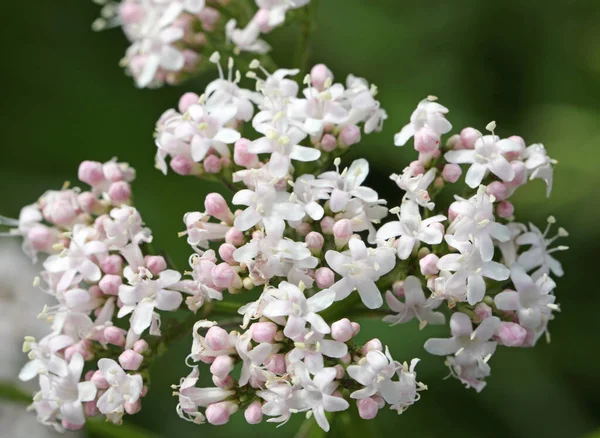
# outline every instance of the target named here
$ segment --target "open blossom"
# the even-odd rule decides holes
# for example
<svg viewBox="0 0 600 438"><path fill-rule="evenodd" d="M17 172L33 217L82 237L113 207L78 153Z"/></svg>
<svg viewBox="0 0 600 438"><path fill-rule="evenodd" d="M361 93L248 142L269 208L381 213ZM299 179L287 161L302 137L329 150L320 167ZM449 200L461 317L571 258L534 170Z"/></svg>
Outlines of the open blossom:
<svg viewBox="0 0 600 438"><path fill-rule="evenodd" d="M557 163L556 161L550 158L542 144L534 144L526 148L524 155L525 155L525 166L530 173L530 179L541 179L546 183L547 189L546 195L549 197L552 189L553 179L553 169L552 165Z"/></svg>
<svg viewBox="0 0 600 438"><path fill-rule="evenodd" d="M406 167L401 175L393 174L389 178L395 181L399 188L406 192L404 196L403 200L410 200L416 202L417 204L430 210L434 208L435 204L431 200L430 196L428 192L428 188L435 178L436 171L435 169L431 169L424 174L415 175L413 167Z"/></svg>
<svg viewBox="0 0 600 438"><path fill-rule="evenodd" d="M550 237L548 235L551 226L555 221L554 217L550 217L546 228L543 233L533 224L529 224L530 231L520 234L515 241L517 245L531 245L529 249L525 251L518 256L517 263L528 271L536 269L532 276L534 280L551 273L558 277L562 277L564 273L561 263L555 258L551 254L557 251L568 249L564 246L558 246L553 248L549 248L558 238L568 236L567 231L560 227L556 236Z"/></svg>
<svg viewBox="0 0 600 438"><path fill-rule="evenodd" d="M445 134L451 130L452 126L445 116L448 112L448 109L436 102L434 98L429 98L421 101L415 111L412 113L409 124L403 127L394 137L394 144L397 146L402 146L419 130L425 127L429 127L439 134Z"/></svg>
<svg viewBox="0 0 600 438"><path fill-rule="evenodd" d="M386 301L390 309L396 314L384 316L383 321L394 325L408 322L414 318L418 319L420 327L424 327L427 324L442 324L446 321L443 313L433 311L443 303L441 301L430 298L426 298L420 282L418 278L414 276L408 276L404 281L403 287L405 300L401 303L390 290L386 292Z"/></svg>
<svg viewBox="0 0 600 438"><path fill-rule="evenodd" d="M98 400L97 405L99 410L109 418L113 418L113 422L118 423L124 411L124 407L125 403L135 404L141 395L143 383L141 376L139 374L131 375L126 373L114 360L103 358L98 361L98 367L104 378L110 386Z"/></svg>

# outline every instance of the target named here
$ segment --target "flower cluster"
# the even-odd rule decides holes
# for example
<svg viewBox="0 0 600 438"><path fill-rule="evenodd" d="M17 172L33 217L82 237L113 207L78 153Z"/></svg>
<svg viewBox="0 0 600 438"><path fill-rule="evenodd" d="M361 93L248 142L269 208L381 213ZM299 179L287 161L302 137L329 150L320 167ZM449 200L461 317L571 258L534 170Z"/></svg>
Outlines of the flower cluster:
<svg viewBox="0 0 600 438"><path fill-rule="evenodd" d="M226 0L122 0L118 2L107 0L95 0L103 5L101 16L92 25L93 29L99 30L120 25L131 43L120 63L134 79L138 87L159 87L166 83L171 85L179 83L206 66L205 57L217 48L224 50L228 48L238 54L242 52L267 53L271 46L259 37L284 24L288 11L308 5L309 0L256 0L257 12L250 16L247 8L252 6ZM238 21L247 21L245 28L238 28Z"/></svg>

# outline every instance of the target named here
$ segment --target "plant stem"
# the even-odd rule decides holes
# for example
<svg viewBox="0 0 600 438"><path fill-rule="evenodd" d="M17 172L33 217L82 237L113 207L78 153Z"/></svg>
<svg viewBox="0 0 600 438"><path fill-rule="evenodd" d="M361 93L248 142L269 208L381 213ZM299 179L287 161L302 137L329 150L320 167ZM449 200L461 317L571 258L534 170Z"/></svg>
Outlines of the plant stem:
<svg viewBox="0 0 600 438"><path fill-rule="evenodd" d="M301 23L301 33L294 57L294 66L300 70L299 78L302 79L307 72L307 67L309 58L310 38L311 34L314 29L314 20L313 20L317 7L317 0L313 0L306 6L302 8Z"/></svg>

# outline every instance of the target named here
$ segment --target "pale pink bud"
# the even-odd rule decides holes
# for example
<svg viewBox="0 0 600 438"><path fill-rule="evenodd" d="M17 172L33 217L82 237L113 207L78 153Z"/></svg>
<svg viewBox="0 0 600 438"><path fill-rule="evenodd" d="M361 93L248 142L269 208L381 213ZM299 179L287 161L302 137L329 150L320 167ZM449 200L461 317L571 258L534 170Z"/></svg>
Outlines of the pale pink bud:
<svg viewBox="0 0 600 438"><path fill-rule="evenodd" d="M515 175L513 180L505 183L508 187L513 188L519 187L527 182L527 169L522 161L513 161L510 163Z"/></svg>
<svg viewBox="0 0 600 438"><path fill-rule="evenodd" d="M427 278L427 284L426 282L427 287L431 290L435 290L435 279L439 277L436 275L432 275Z"/></svg>
<svg viewBox="0 0 600 438"><path fill-rule="evenodd" d="M375 351L375 350L379 351L383 351L383 346L381 342L378 338L374 338L369 341L363 346L362 350L364 354L366 354L370 351Z"/></svg>
<svg viewBox="0 0 600 438"><path fill-rule="evenodd" d="M69 363L75 353L79 353L85 360L91 357L91 353L87 349L83 342L79 342L66 348L64 353L64 357Z"/></svg>
<svg viewBox="0 0 600 438"><path fill-rule="evenodd" d="M333 73L328 69L326 65L322 64L317 64L312 67L310 74L312 84L317 90L322 91L325 89L325 83L333 81Z"/></svg>
<svg viewBox="0 0 600 438"><path fill-rule="evenodd" d="M353 336L355 336L359 333L361 328L360 324L356 322L352 322L353 334Z"/></svg>
<svg viewBox="0 0 600 438"><path fill-rule="evenodd" d="M206 197L204 202L205 208L207 214L227 223L231 223L233 219L233 215L228 206L226 201L223 196L218 193L209 193Z"/></svg>
<svg viewBox="0 0 600 438"><path fill-rule="evenodd" d="M306 236L312 229L311 225L310 224L306 222L302 222L299 226L295 227L296 232L301 236Z"/></svg>
<svg viewBox="0 0 600 438"><path fill-rule="evenodd" d="M490 306L485 303L481 302L482 303L479 303L475 306L474 311L476 315L479 319L479 321L482 321L487 318L492 316L492 310Z"/></svg>
<svg viewBox="0 0 600 438"><path fill-rule="evenodd" d="M332 230L335 223L335 221L332 217L326 216L321 220L320 224L323 234L332 234L333 232Z"/></svg>
<svg viewBox="0 0 600 438"><path fill-rule="evenodd" d="M147 351L149 350L149 346L147 342L145 340L141 339L137 341L136 341L133 346L133 351L137 353L142 354Z"/></svg>
<svg viewBox="0 0 600 438"><path fill-rule="evenodd" d="M148 256L145 261L146 268L154 275L159 275L162 271L166 270L167 266L166 260L161 256Z"/></svg>
<svg viewBox="0 0 600 438"><path fill-rule="evenodd" d="M99 409L98 409L95 401L88 401L90 402L85 402L83 403L84 413L86 417L87 418L96 416L100 414L100 413Z"/></svg>
<svg viewBox="0 0 600 438"><path fill-rule="evenodd" d="M122 277L115 275L105 275L100 281L98 285L104 294L111 295L118 295L119 288L122 284Z"/></svg>
<svg viewBox="0 0 600 438"><path fill-rule="evenodd" d="M354 329L350 320L346 318L344 318L334 322L331 326L331 335L334 340L341 342L347 342L353 337L354 333Z"/></svg>
<svg viewBox="0 0 600 438"><path fill-rule="evenodd" d="M258 167L259 163L259 159L257 154L252 153L248 152L248 147L251 141L245 138L241 138L234 144L234 161L237 165L248 168L254 168Z"/></svg>
<svg viewBox="0 0 600 438"><path fill-rule="evenodd" d="M270 14L268 9L259 9L251 20L257 24L262 34L263 33L268 33L274 28L269 25L269 18Z"/></svg>
<svg viewBox="0 0 600 438"><path fill-rule="evenodd" d="M461 131L460 136L462 143L466 149L474 149L475 143L481 136L481 133L477 130L468 126Z"/></svg>
<svg viewBox="0 0 600 438"><path fill-rule="evenodd" d="M450 149L458 150L465 149L464 144L463 146L461 138L459 134L455 134L448 138L448 139L446 143L447 148Z"/></svg>
<svg viewBox="0 0 600 438"><path fill-rule="evenodd" d="M504 154L507 160L511 161L519 159L526 148L526 146L525 142L523 138L515 135L516 136L510 136L509 139L510 140L514 141L516 143L520 146L520 150L512 152L508 152Z"/></svg>
<svg viewBox="0 0 600 438"><path fill-rule="evenodd" d="M86 372L84 377L85 379L85 381L90 381L95 371L94 370L90 370Z"/></svg>
<svg viewBox="0 0 600 438"><path fill-rule="evenodd" d="M434 275L438 273L439 271L437 264L440 258L434 254L429 254L419 260L419 264L421 272L424 276Z"/></svg>
<svg viewBox="0 0 600 438"><path fill-rule="evenodd" d="M330 269L326 267L322 267L317 269L315 273L315 280L319 288L324 289L328 288L334 284L335 280L335 276L334 272Z"/></svg>
<svg viewBox="0 0 600 438"><path fill-rule="evenodd" d="M446 164L443 169L442 176L444 180L450 183L455 183L460 177L462 173L461 167L457 164Z"/></svg>
<svg viewBox="0 0 600 438"><path fill-rule="evenodd" d="M195 93L191 92L186 92L188 93L183 94L179 100L178 104L178 108L180 113L185 113L190 106L194 104L197 104L199 100L199 96Z"/></svg>
<svg viewBox="0 0 600 438"><path fill-rule="evenodd" d="M218 351L223 350L229 347L229 334L222 328L217 326L213 326L207 331L206 338L206 342L209 348L214 351Z"/></svg>
<svg viewBox="0 0 600 438"><path fill-rule="evenodd" d="M117 162L113 161L110 161L102 165L104 176L108 181L114 182L123 180L123 172L121 168Z"/></svg>
<svg viewBox="0 0 600 438"><path fill-rule="evenodd" d="M346 353L346 355L345 355L340 358L340 362L346 365L350 364L352 361L352 356L349 354L351 353Z"/></svg>
<svg viewBox="0 0 600 438"><path fill-rule="evenodd" d="M324 242L324 238L322 234L313 231L313 232L308 233L305 238L305 242L306 242L308 248L312 250L320 250L323 246Z"/></svg>
<svg viewBox="0 0 600 438"><path fill-rule="evenodd" d="M454 201L450 206L448 210L448 218L450 222L453 222L456 218L458 215L458 205L459 205L457 201Z"/></svg>
<svg viewBox="0 0 600 438"><path fill-rule="evenodd" d="M276 354L267 359L266 364L267 370L275 374L281 375L285 373L286 369L285 356L282 354Z"/></svg>
<svg viewBox="0 0 600 438"><path fill-rule="evenodd" d="M90 192L84 192L78 195L77 200L79 205L83 211L89 213L93 211L97 204L97 200L95 195Z"/></svg>
<svg viewBox="0 0 600 438"><path fill-rule="evenodd" d="M508 322L501 322L496 334L498 338L502 344L508 347L517 347L523 345L524 342L527 336L527 330L520 325L516 323Z"/></svg>
<svg viewBox="0 0 600 438"><path fill-rule="evenodd" d="M261 403L258 401L256 401L251 404L247 408L244 413L244 417L249 424L259 424L262 420L263 416Z"/></svg>
<svg viewBox="0 0 600 438"><path fill-rule="evenodd" d="M198 53L192 50L188 49L183 49L184 61L184 65L183 70L190 72L192 72L198 65L200 63L201 57Z"/></svg>
<svg viewBox="0 0 600 438"><path fill-rule="evenodd" d="M252 339L256 342L261 343L265 342L268 343L272 343L275 335L277 331L277 326L272 322L257 322L252 325L251 328Z"/></svg>
<svg viewBox="0 0 600 438"><path fill-rule="evenodd" d="M125 336L126 332L124 329L119 328L115 326L109 326L104 329L103 334L105 339L107 343L123 347L125 344L126 340Z"/></svg>
<svg viewBox="0 0 600 438"><path fill-rule="evenodd" d="M89 287L88 291L91 297L96 298L100 298L104 297L104 293L103 292L98 285L94 285Z"/></svg>
<svg viewBox="0 0 600 438"><path fill-rule="evenodd" d="M217 265L211 270L211 274L213 281L214 285L218 288L226 289L232 286L234 282L236 274L230 265L226 263L222 263Z"/></svg>
<svg viewBox="0 0 600 438"><path fill-rule="evenodd" d="M359 127L355 125L351 124L352 125L345 125L340 132L339 137L342 143L346 146L350 146L358 143L361 139L361 132Z"/></svg>
<svg viewBox="0 0 600 438"><path fill-rule="evenodd" d="M514 212L514 208L513 204L508 201L504 201L497 205L497 215L502 218L509 218L513 216Z"/></svg>
<svg viewBox="0 0 600 438"><path fill-rule="evenodd" d="M52 245L54 241L54 238L51 231L47 226L43 225L36 225L30 229L27 235L27 240L31 243L35 250L40 251L48 250Z"/></svg>
<svg viewBox="0 0 600 438"><path fill-rule="evenodd" d="M234 259L233 258L233 253L235 252L236 248L235 246L229 243L223 243L219 248L218 253L219 251L219 256L227 263L231 264L236 263Z"/></svg>
<svg viewBox="0 0 600 438"><path fill-rule="evenodd" d="M345 246L348 242L353 233L352 224L349 219L341 219L334 224L332 228L333 233L335 240L336 246L341 247Z"/></svg>
<svg viewBox="0 0 600 438"><path fill-rule="evenodd" d="M359 415L362 419L367 420L374 419L377 415L379 407L376 401L369 397L369 398L362 399L357 402L357 404Z"/></svg>
<svg viewBox="0 0 600 438"><path fill-rule="evenodd" d="M234 247L238 247L242 245L244 242L244 236L242 232L238 229L234 227L232 227L226 232L225 237L225 242L234 246Z"/></svg>
<svg viewBox="0 0 600 438"><path fill-rule="evenodd" d="M440 141L440 137L438 133L432 129L428 127L423 127L416 132L414 136L414 146L416 151L428 154L430 154L434 152L438 148Z"/></svg>
<svg viewBox="0 0 600 438"><path fill-rule="evenodd" d="M61 422L62 427L66 430L74 431L79 430L83 428L85 424L76 424L69 421L65 419L62 419Z"/></svg>
<svg viewBox="0 0 600 438"><path fill-rule="evenodd" d="M508 194L508 190L505 184L499 181L494 181L489 184L486 189L487 194L495 197L499 201L505 200Z"/></svg>
<svg viewBox="0 0 600 438"><path fill-rule="evenodd" d="M214 30L215 26L218 21L220 17L220 13L216 9L209 7L205 7L198 13L198 17L201 22L204 29L210 31Z"/></svg>
<svg viewBox="0 0 600 438"><path fill-rule="evenodd" d="M138 21L142 19L144 12L144 10L141 5L133 1L124 1L119 6L119 16L122 23L126 25L131 24Z"/></svg>
<svg viewBox="0 0 600 438"><path fill-rule="evenodd" d="M371 397L377 404L379 409L382 409L384 406L385 408L385 401L382 397L375 395Z"/></svg>
<svg viewBox="0 0 600 438"><path fill-rule="evenodd" d="M229 356L225 355L221 355L216 357L214 361L210 367L210 372L221 379L225 379L232 370L234 366L234 360Z"/></svg>
<svg viewBox="0 0 600 438"><path fill-rule="evenodd" d="M214 174L218 173L221 171L222 165L221 160L215 155L208 155L204 160L203 162L204 168L207 173Z"/></svg>
<svg viewBox="0 0 600 438"><path fill-rule="evenodd" d="M126 413L130 415L133 415L141 411L142 406L141 405L141 399L139 399L134 403L130 403L128 402L124 403L124 408Z"/></svg>
<svg viewBox="0 0 600 438"><path fill-rule="evenodd" d="M64 201L57 201L53 206L51 214L47 219L57 225L62 226L66 226L71 224L77 215L77 213L71 204L71 203Z"/></svg>
<svg viewBox="0 0 600 438"><path fill-rule="evenodd" d="M424 170L424 165L421 161L417 160L415 160L409 164L409 166L412 170L413 171L413 175L417 176L423 174L425 169Z"/></svg>
<svg viewBox="0 0 600 438"><path fill-rule="evenodd" d="M175 173L185 176L191 174L194 166L194 162L188 158L182 155L178 155L173 157L170 162L170 166Z"/></svg>
<svg viewBox="0 0 600 438"><path fill-rule="evenodd" d="M336 364L334 368L336 371L336 379L341 379L344 377L345 373L344 367L339 364L337 366Z"/></svg>
<svg viewBox="0 0 600 438"><path fill-rule="evenodd" d="M121 366L125 370L131 370L133 371L139 368L143 361L143 356L133 350L129 349L124 351L119 357L118 360Z"/></svg>
<svg viewBox="0 0 600 438"><path fill-rule="evenodd" d="M100 269L107 274L115 275L120 274L122 267L122 258L117 255L110 255L104 258L100 262Z"/></svg>
<svg viewBox="0 0 600 438"><path fill-rule="evenodd" d="M97 388L100 389L105 389L109 388L110 384L108 382L105 378L101 371L97 370L93 373L91 380L92 384L93 382Z"/></svg>
<svg viewBox="0 0 600 438"><path fill-rule="evenodd" d="M108 195L112 202L117 203L121 203L125 202L129 200L131 195L131 191L130 187L128 183L124 181L118 181L111 184L108 191Z"/></svg>
<svg viewBox="0 0 600 438"><path fill-rule="evenodd" d="M78 171L78 179L83 182L88 184L91 186L95 186L105 181L105 179L101 163L93 161L83 161L80 165Z"/></svg>
<svg viewBox="0 0 600 438"><path fill-rule="evenodd" d="M207 421L211 424L216 425L222 425L226 424L229 420L230 414L228 406L224 401L219 403L215 403L208 406L205 413Z"/></svg>
<svg viewBox="0 0 600 438"><path fill-rule="evenodd" d="M404 296L404 281L398 280L393 283L392 287L392 291L395 296L399 298L405 297Z"/></svg>
<svg viewBox="0 0 600 438"><path fill-rule="evenodd" d="M324 151L329 152L334 151L337 145L337 141L335 137L333 135L329 134L324 134L321 140L321 147Z"/></svg>

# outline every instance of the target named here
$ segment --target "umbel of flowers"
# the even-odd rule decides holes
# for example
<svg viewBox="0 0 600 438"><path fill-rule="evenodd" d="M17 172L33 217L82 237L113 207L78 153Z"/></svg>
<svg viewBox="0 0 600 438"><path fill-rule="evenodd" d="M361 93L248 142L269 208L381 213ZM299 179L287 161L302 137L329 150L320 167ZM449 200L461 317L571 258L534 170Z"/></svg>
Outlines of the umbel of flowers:
<svg viewBox="0 0 600 438"><path fill-rule="evenodd" d="M33 204L24 208L18 220L3 219L12 234L22 235L26 254L42 260L42 271L34 282L57 303L42 310L39 317L49 322L50 334L39 340L27 337L23 348L30 358L19 377L40 380L31 407L41 422L59 429L81 429L88 418L102 415L115 424L140 410L149 385L148 365L178 334L191 335L191 350L185 361L191 372L173 387L179 417L197 423L225 424L239 410L248 423L285 422L293 415L313 416L322 430L330 430L326 413L355 409L367 421L385 407L401 413L417 401L426 386L417 379L417 359L399 362L377 337L361 345L355 340L361 326L353 320L380 309L386 331L408 322L423 330L430 324L448 325L448 338L429 338L423 348L429 353L443 357L452 375L465 385L481 392L491 371L491 359L497 347L532 347L547 330L556 310L553 278L564 274L553 253L567 248L553 243L568 234L562 227L552 233L554 217L542 228L517 222L511 198L520 186L540 178L551 192L553 163L541 144L528 145L520 136L498 137L494 121L481 132L468 126L452 136L446 109L432 96L422 101L393 141L399 147L411 141L419 157L389 179L398 187L398 197L386 201L365 184L370 165L363 158L342 165L341 156L365 135L379 130L387 116L376 99L377 88L352 74L341 84L324 64L315 65L308 76L297 82L298 70L268 70L255 60L246 74L254 88L242 88L242 75L228 59L227 72L221 70L219 54L211 56L221 75L200 94L184 93L175 109L166 110L156 125L156 166L163 172L222 180L233 193L227 199L217 192L205 196L203 210L186 213L182 232L191 248L188 271L181 273L169 267L165 257L152 254L152 234L133 205L130 184L136 175L131 167L118 161L80 163L78 178L88 189L66 187L45 193ZM464 191L448 206L437 200L440 192L464 179ZM210 373L214 387L198 388L199 372ZM247 297L240 306L227 300L230 293ZM180 2L184 9L194 2Z"/></svg>

